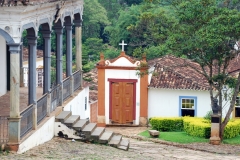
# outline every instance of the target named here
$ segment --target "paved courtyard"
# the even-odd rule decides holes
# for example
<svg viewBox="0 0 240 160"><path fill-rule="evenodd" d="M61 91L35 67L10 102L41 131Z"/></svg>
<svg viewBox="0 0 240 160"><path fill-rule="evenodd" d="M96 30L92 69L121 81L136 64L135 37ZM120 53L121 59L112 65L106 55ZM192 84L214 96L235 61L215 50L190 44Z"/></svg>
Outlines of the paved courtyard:
<svg viewBox="0 0 240 160"><path fill-rule="evenodd" d="M206 143L202 144L196 144L189 148L192 149L184 148L187 146L178 147L175 145L170 143L167 145L164 144L151 142L150 139L146 140L136 140L137 134L147 129L146 127L108 127L107 130L111 130L116 133L120 133L126 136L130 137L130 147L128 151L123 151L109 146L96 144L86 143L76 141L74 142L62 138L56 137L50 141L46 143L36 147L22 154L11 153L7 154L0 154L0 160L46 160L50 159L59 160L121 160L176 160L174 159L187 160L189 159L194 160L240 160L240 146L225 145L215 146L210 145ZM204 151L198 151L200 150L206 150Z"/></svg>
<svg viewBox="0 0 240 160"><path fill-rule="evenodd" d="M240 156L234 155L223 155L204 152L191 150L182 148L150 142L144 141L139 141L134 139L130 139L131 143L129 151L124 151L108 146L96 144L92 144L68 140L56 137L43 145L34 148L24 153L19 155L15 153L9 153L8 155L4 155L0 154L0 160L43 160L47 159L62 160L75 160L79 159L94 160L147 160L169 160L180 159L184 160L188 159L195 160L201 160L205 159L210 160L235 160L239 159L240 160Z"/></svg>

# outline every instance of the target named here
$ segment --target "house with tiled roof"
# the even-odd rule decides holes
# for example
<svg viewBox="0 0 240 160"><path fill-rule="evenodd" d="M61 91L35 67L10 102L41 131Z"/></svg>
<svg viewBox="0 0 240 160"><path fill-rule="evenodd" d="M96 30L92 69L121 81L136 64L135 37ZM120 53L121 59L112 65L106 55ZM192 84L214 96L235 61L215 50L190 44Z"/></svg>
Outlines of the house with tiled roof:
<svg viewBox="0 0 240 160"><path fill-rule="evenodd" d="M199 71L201 71L200 65L194 62L185 59L167 55L167 56L153 60L148 62L152 69L154 74L150 74L148 90L148 117L159 116L194 116L201 117L205 116L208 111L211 111L211 104L209 90L209 85L207 80ZM232 59L229 65L228 70L228 75L235 76L240 71L240 67L239 58L237 57ZM240 117L240 94L237 98L237 104L233 112L233 117ZM223 109L223 114L227 113L229 101L222 100L225 107ZM218 93L214 90L213 93L215 95Z"/></svg>
<svg viewBox="0 0 240 160"><path fill-rule="evenodd" d="M98 72L98 113L97 118L98 124L102 126L109 125L146 125L149 118L156 116L168 117L189 116L203 117L211 110L211 103L209 91L210 87L208 82L201 72L200 65L192 61L185 59L176 57L171 55L167 55L163 57L146 62L144 58L140 61L135 61L130 57L126 55L123 50L117 58L110 60L104 60L103 54L97 66ZM229 74L233 75L239 71L238 59L236 58L231 61L228 70ZM150 71L148 75L144 74L142 77L137 75L138 70L145 73L146 69ZM223 107L223 114L227 114L228 107ZM228 101L223 100L223 104L228 104ZM213 90L213 94L216 95L217 91ZM236 108L234 114L238 112Z"/></svg>
<svg viewBox="0 0 240 160"><path fill-rule="evenodd" d="M180 58L175 57L168 54L167 56L154 60L155 64L152 64L153 70L153 75L151 75L151 79L148 88L148 117L161 116L194 116L201 117L205 116L207 112L211 110L211 104L209 92L209 85L207 81L203 75L199 73L193 68L186 65L186 63L189 63L196 68L199 69L200 66L196 63Z"/></svg>

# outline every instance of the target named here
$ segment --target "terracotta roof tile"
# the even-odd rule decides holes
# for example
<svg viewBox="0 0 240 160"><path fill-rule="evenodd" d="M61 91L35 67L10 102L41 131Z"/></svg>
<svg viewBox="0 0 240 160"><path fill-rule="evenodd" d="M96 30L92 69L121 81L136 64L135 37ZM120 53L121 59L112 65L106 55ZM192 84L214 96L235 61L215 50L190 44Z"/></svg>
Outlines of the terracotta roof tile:
<svg viewBox="0 0 240 160"><path fill-rule="evenodd" d="M229 74L233 74L240 71L240 56L235 57L234 60L233 58L229 64L228 70Z"/></svg>
<svg viewBox="0 0 240 160"><path fill-rule="evenodd" d="M186 63L189 64L194 67L200 69L200 67L198 64L191 61L176 57L168 55L166 56L153 61L155 61L155 63L154 67L155 67L153 76L152 77L149 87L152 88L158 88L179 89L200 90L209 90L209 85L205 77L204 76L188 66L186 66ZM152 60L148 63L153 65L153 64Z"/></svg>
<svg viewBox="0 0 240 160"><path fill-rule="evenodd" d="M188 64L201 71L200 66L200 65L196 63L189 60L184 59L175 57L170 55L167 55L167 56L160 58L148 61L148 64L155 67L154 71L156 75L152 77L149 87L158 88L180 89L206 90L208 90L209 86L208 82L204 76L192 68L188 66L185 65ZM233 76L235 76L240 70L240 57L238 56L231 60L228 67L227 72ZM216 72L216 68L213 72L217 73Z"/></svg>

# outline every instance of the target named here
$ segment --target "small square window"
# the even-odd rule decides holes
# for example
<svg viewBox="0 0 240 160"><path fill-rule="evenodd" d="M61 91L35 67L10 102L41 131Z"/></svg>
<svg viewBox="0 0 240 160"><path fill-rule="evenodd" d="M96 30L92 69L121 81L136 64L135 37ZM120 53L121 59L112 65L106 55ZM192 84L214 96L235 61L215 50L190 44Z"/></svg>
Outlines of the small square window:
<svg viewBox="0 0 240 160"><path fill-rule="evenodd" d="M195 105L196 101L196 98L194 97L185 97L187 98L180 97L181 101L180 100L181 104L180 107L181 105L181 116L189 116L194 117L196 113L195 114L196 110L195 111L196 103Z"/></svg>
<svg viewBox="0 0 240 160"><path fill-rule="evenodd" d="M235 117L240 117L240 108L235 108Z"/></svg>

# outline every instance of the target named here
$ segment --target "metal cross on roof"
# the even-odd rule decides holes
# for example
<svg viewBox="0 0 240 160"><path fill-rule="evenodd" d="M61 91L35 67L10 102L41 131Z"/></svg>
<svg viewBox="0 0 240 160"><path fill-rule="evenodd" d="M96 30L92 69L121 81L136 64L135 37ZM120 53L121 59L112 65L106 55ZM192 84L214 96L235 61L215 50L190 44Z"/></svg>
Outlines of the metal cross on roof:
<svg viewBox="0 0 240 160"><path fill-rule="evenodd" d="M122 51L124 51L124 46L128 44L123 43L125 42L124 41L123 39L121 44L120 42L119 45L122 45Z"/></svg>

